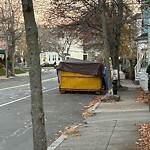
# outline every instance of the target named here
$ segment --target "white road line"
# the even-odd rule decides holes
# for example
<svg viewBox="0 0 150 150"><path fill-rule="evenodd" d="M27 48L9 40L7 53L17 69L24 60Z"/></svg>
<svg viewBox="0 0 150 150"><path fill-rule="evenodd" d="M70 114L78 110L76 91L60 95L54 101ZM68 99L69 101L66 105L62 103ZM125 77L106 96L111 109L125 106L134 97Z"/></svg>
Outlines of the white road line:
<svg viewBox="0 0 150 150"><path fill-rule="evenodd" d="M14 89L20 87L30 86L30 83L26 84L15 86L4 88L0 89L0 91L2 91L10 89ZM42 83L53 80L57 79L57 77L55 77L53 78L47 79L42 81Z"/></svg>
<svg viewBox="0 0 150 150"><path fill-rule="evenodd" d="M44 90L43 93L50 91L51 91L59 88L57 87L53 87L55 88Z"/></svg>
<svg viewBox="0 0 150 150"><path fill-rule="evenodd" d="M29 95L15 100L13 101L12 101L2 104L0 104L0 107L2 107L16 102L21 101L32 96ZM46 90L43 91L43 93L57 89L59 88L57 87L54 88Z"/></svg>
<svg viewBox="0 0 150 150"><path fill-rule="evenodd" d="M31 96L25 96L27 97L23 97L19 99L17 99L13 101L2 104L0 106L1 107L14 103L20 101L29 97Z"/></svg>

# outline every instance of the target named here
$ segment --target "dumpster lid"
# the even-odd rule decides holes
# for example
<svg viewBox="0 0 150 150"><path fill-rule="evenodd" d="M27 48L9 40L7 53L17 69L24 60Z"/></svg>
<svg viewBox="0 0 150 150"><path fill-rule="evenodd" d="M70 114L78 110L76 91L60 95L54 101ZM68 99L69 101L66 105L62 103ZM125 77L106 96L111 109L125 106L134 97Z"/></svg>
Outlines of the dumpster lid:
<svg viewBox="0 0 150 150"><path fill-rule="evenodd" d="M70 72L78 73L88 75L94 76L98 76L102 77L103 75L103 71L104 67L102 63L90 61L83 60L72 58L70 58L66 60L60 62L57 68L57 70L60 70Z"/></svg>

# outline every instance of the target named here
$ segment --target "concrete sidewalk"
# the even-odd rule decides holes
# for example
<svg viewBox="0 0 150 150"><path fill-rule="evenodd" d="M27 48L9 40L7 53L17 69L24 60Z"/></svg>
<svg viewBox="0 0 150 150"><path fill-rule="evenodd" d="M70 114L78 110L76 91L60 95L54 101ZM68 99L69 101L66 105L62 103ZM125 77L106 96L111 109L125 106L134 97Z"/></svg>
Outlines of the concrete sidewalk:
<svg viewBox="0 0 150 150"><path fill-rule="evenodd" d="M8 78L5 76L0 76L0 80L5 80L12 79L17 77L28 76L29 74L29 72L25 72L27 73L15 74L15 76L9 76Z"/></svg>
<svg viewBox="0 0 150 150"><path fill-rule="evenodd" d="M130 80L121 80L122 85L128 87L126 90L118 91L118 96L119 94L121 98L121 102L111 103L103 103L95 104L99 106L93 111L94 115L96 112L96 115L90 116L85 119L85 123L77 127L76 130L78 131L78 135L76 136L71 136L63 135L50 146L49 146L48 150L55 150L53 149L60 150L136 150L136 146L135 142L138 140L139 136L139 125L145 122L146 122L150 121L150 114L149 110L148 105L141 102L136 102L137 91L136 91L138 87Z"/></svg>

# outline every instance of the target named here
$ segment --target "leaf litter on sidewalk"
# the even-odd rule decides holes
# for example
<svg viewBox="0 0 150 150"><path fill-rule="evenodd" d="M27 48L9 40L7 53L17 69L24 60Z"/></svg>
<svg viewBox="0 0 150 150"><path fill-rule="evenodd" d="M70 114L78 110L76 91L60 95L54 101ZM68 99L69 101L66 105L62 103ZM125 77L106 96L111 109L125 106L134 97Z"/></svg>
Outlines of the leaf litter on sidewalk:
<svg viewBox="0 0 150 150"><path fill-rule="evenodd" d="M136 143L137 144L139 149L142 150L150 150L150 122L146 122L142 124L141 123L139 131L140 135L140 137ZM137 90L137 97L136 101L146 103L148 103L149 99L148 101L148 93L147 93L143 90L140 88Z"/></svg>
<svg viewBox="0 0 150 150"><path fill-rule="evenodd" d="M140 131L139 129L140 135L140 139L138 139L138 141L136 143L140 149L141 150L150 150L150 122L146 122L148 123L143 123L145 124L140 125Z"/></svg>
<svg viewBox="0 0 150 150"><path fill-rule="evenodd" d="M70 136L80 136L79 131L77 130L78 129L73 126L69 125L70 126L65 127L63 134Z"/></svg>
<svg viewBox="0 0 150 150"><path fill-rule="evenodd" d="M112 103L116 102L116 101L112 99L108 99L107 101L101 101L102 97L102 95L98 96L97 96L87 105L89 106L84 106L85 110L82 111L82 115L84 118L85 119L86 117L95 115L95 113L91 113L87 110L92 107L97 103L100 102L106 102L110 103L114 102ZM80 134L78 130L77 129L78 126L84 124L82 123L87 124L85 121L82 121L80 124L79 122L75 128L73 125L69 125L65 127L63 131L58 131L60 132L56 134L57 138L63 134L70 136L80 136Z"/></svg>
<svg viewBox="0 0 150 150"><path fill-rule="evenodd" d="M85 118L89 116L92 116L96 114L94 113L92 113L87 110L92 107L97 103L101 103L99 102L106 103L116 103L116 99L114 99L111 97L104 100L102 99L103 97L101 94L100 96L96 96L88 105L89 106L85 106L86 109L82 111L82 116Z"/></svg>
<svg viewBox="0 0 150 150"><path fill-rule="evenodd" d="M136 101L146 103L148 103L148 95L145 91L140 88L137 90L137 96Z"/></svg>

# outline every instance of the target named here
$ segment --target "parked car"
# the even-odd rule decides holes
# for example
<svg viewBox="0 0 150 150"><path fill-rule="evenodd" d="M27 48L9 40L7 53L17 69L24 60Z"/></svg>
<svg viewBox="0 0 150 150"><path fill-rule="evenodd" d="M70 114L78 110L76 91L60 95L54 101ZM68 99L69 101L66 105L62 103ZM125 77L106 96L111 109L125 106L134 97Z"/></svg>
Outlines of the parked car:
<svg viewBox="0 0 150 150"><path fill-rule="evenodd" d="M46 62L45 62L40 66L45 67L54 67L55 69L56 65L54 64L50 64Z"/></svg>
<svg viewBox="0 0 150 150"><path fill-rule="evenodd" d="M40 66L45 67L50 67L52 65L50 64L45 62Z"/></svg>

